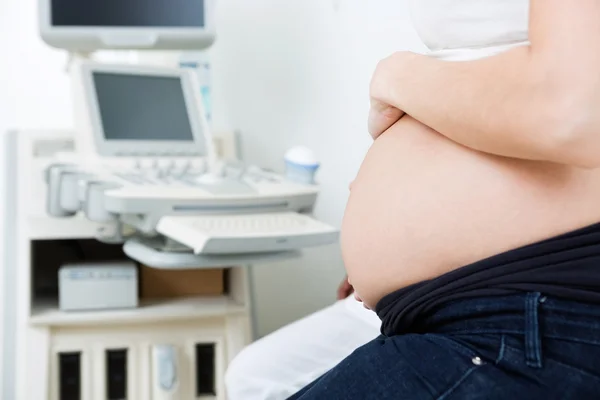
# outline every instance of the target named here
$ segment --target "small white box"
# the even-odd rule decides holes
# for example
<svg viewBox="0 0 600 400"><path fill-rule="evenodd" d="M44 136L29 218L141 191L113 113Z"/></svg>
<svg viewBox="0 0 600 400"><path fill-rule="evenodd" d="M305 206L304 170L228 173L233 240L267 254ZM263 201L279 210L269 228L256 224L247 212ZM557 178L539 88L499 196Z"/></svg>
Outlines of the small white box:
<svg viewBox="0 0 600 400"><path fill-rule="evenodd" d="M100 310L126 308L134 308L138 306L138 274L136 265L131 262L106 262L69 264L62 266L59 271L59 308L64 311Z"/></svg>

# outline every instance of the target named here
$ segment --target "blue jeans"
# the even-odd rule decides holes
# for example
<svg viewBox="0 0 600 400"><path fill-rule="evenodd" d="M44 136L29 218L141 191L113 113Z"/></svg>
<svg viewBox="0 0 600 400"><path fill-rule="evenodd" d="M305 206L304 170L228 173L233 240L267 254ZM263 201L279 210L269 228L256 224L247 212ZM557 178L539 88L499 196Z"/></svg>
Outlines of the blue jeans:
<svg viewBox="0 0 600 400"><path fill-rule="evenodd" d="M476 399L495 400L573 400L600 399L600 306L579 303L546 297L538 293L528 293L511 296L494 297L460 301L448 304L425 321L422 332L386 337L382 336L359 348L334 368L289 399L358 400L419 400L423 399L466 400Z"/></svg>

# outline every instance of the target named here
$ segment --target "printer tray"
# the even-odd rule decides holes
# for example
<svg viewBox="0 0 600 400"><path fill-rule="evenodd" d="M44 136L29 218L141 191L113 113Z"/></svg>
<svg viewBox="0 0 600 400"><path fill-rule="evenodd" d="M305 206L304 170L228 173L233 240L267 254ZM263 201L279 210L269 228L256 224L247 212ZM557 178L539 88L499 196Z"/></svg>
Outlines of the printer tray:
<svg viewBox="0 0 600 400"><path fill-rule="evenodd" d="M280 252L330 244L335 243L340 235L337 229L305 215L292 212L222 215L188 216L165 216L158 222L156 230L161 234L192 249L195 254L239 254Z"/></svg>

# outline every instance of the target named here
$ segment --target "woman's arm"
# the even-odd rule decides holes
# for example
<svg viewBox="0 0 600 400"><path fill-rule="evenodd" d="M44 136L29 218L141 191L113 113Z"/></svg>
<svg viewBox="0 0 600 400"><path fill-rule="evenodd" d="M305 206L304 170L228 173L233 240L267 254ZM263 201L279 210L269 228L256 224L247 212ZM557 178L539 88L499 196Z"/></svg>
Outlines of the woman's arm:
<svg viewBox="0 0 600 400"><path fill-rule="evenodd" d="M551 161L587 167L600 167L600 0L530 0L529 45L516 48L494 56L478 60L460 62L444 61L411 53L398 53L382 61L378 66L371 85L371 94L374 101L391 105L457 142L477 150L500 155L529 159Z"/></svg>

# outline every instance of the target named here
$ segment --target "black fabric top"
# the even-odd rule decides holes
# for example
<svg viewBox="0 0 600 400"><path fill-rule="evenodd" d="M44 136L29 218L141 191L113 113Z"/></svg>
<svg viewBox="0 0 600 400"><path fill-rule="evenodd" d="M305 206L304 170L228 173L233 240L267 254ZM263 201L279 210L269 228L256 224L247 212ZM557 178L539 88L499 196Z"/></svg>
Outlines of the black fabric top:
<svg viewBox="0 0 600 400"><path fill-rule="evenodd" d="M437 278L412 285L387 295L378 302L375 310L382 321L381 334L388 336L405 333L420 333L423 328L420 322L438 308L451 301L479 297L513 294L517 292L539 292L543 294L576 301L596 303L600 304L600 223L594 225L484 259L443 275Z"/></svg>

